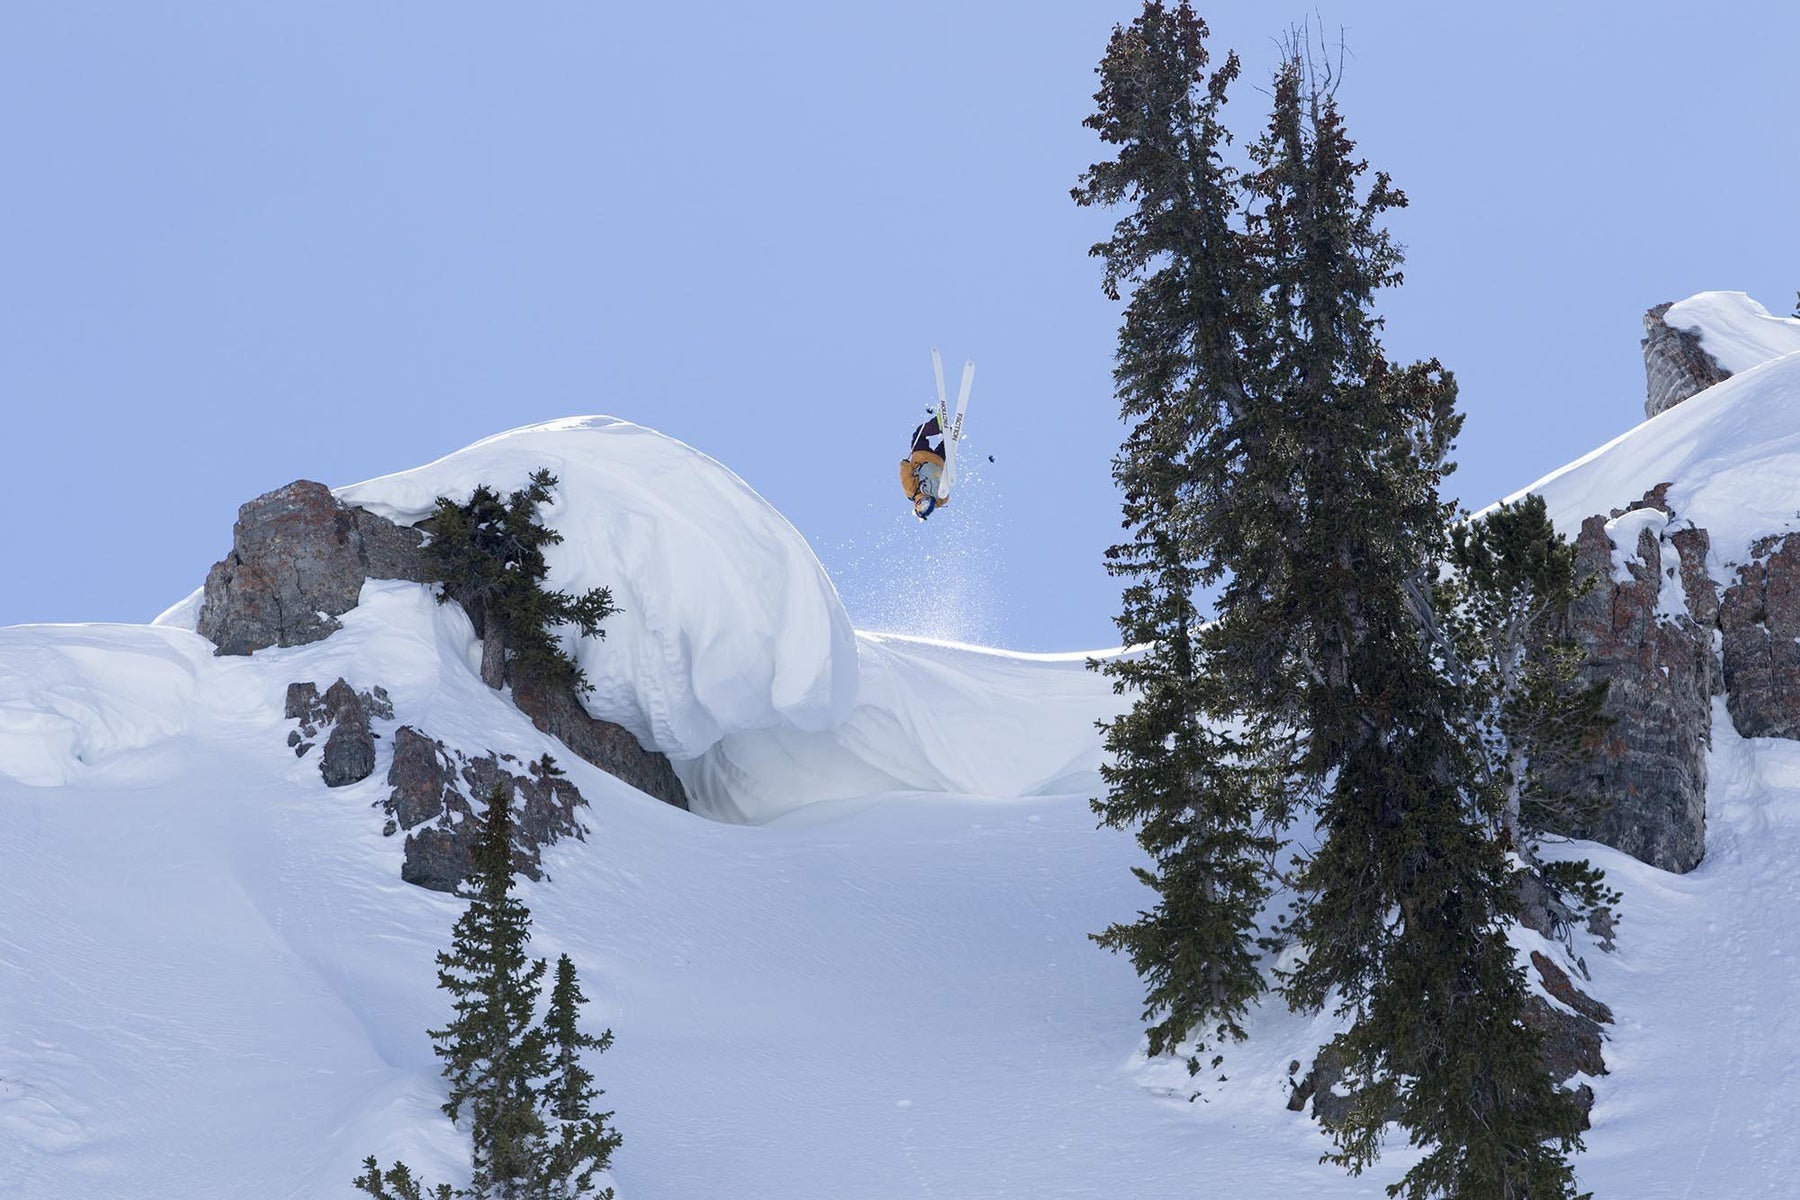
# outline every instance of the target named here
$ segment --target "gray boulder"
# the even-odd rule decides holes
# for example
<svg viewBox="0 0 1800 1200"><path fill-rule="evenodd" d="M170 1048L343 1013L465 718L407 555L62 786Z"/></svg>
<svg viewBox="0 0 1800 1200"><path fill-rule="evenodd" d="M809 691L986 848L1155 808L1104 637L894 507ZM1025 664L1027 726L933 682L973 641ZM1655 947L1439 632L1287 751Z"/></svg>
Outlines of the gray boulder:
<svg viewBox="0 0 1800 1200"><path fill-rule="evenodd" d="M215 654L248 654L269 646L294 646L321 640L341 626L336 618L356 605L362 585L370 577L427 581L420 547L424 536L364 510L341 504L323 484L300 480L251 501L239 508L231 552L208 572L197 631L216 645Z"/></svg>
<svg viewBox="0 0 1800 1200"><path fill-rule="evenodd" d="M373 772L375 764L375 747L369 712L356 692L341 677L327 690L323 701L333 727L325 743L320 766L322 776L327 786L338 787L361 781Z"/></svg>
<svg viewBox="0 0 1800 1200"><path fill-rule="evenodd" d="M690 807L685 789L665 755L645 749L625 727L591 717L570 688L521 679L513 680L513 703L532 720L537 729L559 740L580 758L648 794L685 811Z"/></svg>

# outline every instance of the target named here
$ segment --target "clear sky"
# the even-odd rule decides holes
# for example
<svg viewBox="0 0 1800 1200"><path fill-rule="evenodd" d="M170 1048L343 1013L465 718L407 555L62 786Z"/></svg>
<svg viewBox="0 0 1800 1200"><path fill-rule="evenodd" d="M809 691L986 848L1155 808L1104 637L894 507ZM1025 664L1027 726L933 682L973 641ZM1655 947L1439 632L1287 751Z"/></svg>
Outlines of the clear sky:
<svg viewBox="0 0 1800 1200"><path fill-rule="evenodd" d="M1117 590L1099 564L1119 520L1108 468L1119 435L1109 376L1117 316L1085 251L1107 222L1072 205L1067 191L1102 147L1083 127L1108 29L1136 14L1136 3L535 3L61 2L0 10L0 473L14 506L0 529L0 623L147 619L197 586L226 549L238 504L300 476L338 485L417 465L496 431L568 414L606 412L658 428L724 461L785 513L820 553L861 626L908 628L1035 650L1110 645ZM1438 356L1458 374L1468 418L1452 488L1474 506L1517 488L1642 419L1641 312L1704 288L1743 290L1785 314L1800 287L1800 5L1772 2L1469 5L1347 2L1315 7L1351 47L1340 99L1360 148L1413 198L1392 226L1409 251L1406 286L1385 300L1394 356ZM979 362L967 448L973 467L954 505L921 527L903 505L895 466L930 395L929 346ZM1229 112L1244 137L1260 127L1275 36L1314 5L1202 4L1218 52L1235 45L1248 68Z"/></svg>

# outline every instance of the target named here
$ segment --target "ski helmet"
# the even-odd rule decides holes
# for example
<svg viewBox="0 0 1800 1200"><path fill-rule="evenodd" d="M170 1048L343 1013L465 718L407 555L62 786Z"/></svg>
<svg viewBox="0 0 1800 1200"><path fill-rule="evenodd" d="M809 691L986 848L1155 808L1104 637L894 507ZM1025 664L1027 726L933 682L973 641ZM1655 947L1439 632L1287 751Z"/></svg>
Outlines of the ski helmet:
<svg viewBox="0 0 1800 1200"><path fill-rule="evenodd" d="M928 518L937 506L937 502L928 489L921 488L914 501L914 511L919 520L923 521Z"/></svg>

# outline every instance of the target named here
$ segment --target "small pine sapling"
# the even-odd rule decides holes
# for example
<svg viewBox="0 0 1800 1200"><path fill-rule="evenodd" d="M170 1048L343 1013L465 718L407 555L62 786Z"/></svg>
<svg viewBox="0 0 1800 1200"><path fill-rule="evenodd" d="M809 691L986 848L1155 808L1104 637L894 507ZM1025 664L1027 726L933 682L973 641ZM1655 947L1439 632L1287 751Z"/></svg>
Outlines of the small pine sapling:
<svg viewBox="0 0 1800 1200"><path fill-rule="evenodd" d="M375 1156L371 1155L364 1160L364 1174L353 1180L354 1187L377 1200L453 1200L455 1194L449 1184L440 1184L428 1191L413 1177L409 1168L404 1163L396 1162L384 1175Z"/></svg>
<svg viewBox="0 0 1800 1200"><path fill-rule="evenodd" d="M594 1112L595 1102L602 1093L580 1057L585 1050L603 1054L614 1041L610 1028L595 1036L583 1032L578 1025L579 1010L586 1000L580 989L573 963L566 954L559 957L543 1030L550 1047L550 1071L539 1097L547 1133L544 1174L545 1194L557 1200L574 1200L581 1197L612 1200L612 1189L594 1190L594 1175L609 1168L612 1153L622 1144L622 1136L609 1126L613 1112Z"/></svg>
<svg viewBox="0 0 1800 1200"><path fill-rule="evenodd" d="M602 622L616 611L609 588L599 587L578 595L545 587L549 571L543 548L563 542L562 534L544 524L538 510L552 501L557 479L545 468L531 474L527 487L504 496L482 484L463 505L440 496L432 517L425 524L432 537L424 549L435 580L442 585L440 602L455 600L468 611L480 636L502 638L507 672L537 681L566 684L581 692L591 688L572 654L563 649L555 630L560 626L572 626L580 637L604 637Z"/></svg>
<svg viewBox="0 0 1800 1200"><path fill-rule="evenodd" d="M455 1016L445 1028L429 1031L450 1087L444 1111L455 1122L468 1108L475 1170L471 1194L478 1199L515 1200L536 1174L545 1132L532 1084L549 1070L548 1042L533 1020L546 964L527 955L531 914L513 891L515 885L514 826L507 787L496 785L489 795L467 882L469 905L454 927L452 949L438 954L439 986L453 996Z"/></svg>

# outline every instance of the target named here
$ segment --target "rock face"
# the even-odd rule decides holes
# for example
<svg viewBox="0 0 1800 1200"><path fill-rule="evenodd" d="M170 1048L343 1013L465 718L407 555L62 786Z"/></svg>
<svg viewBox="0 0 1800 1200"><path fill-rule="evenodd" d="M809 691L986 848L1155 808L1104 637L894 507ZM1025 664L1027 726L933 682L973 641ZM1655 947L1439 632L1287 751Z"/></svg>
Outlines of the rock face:
<svg viewBox="0 0 1800 1200"><path fill-rule="evenodd" d="M1647 311L1644 318L1646 336L1642 342L1647 380L1646 417L1654 416L1730 376L1703 347L1698 336L1688 331L1675 329L1666 324L1664 317L1673 304L1663 303Z"/></svg>
<svg viewBox="0 0 1800 1200"><path fill-rule="evenodd" d="M1598 583L1571 606L1570 629L1587 654L1584 680L1609 682L1605 713L1613 722L1590 766L1592 777L1584 781L1606 800L1603 810L1590 826L1559 831L1594 838L1658 867L1677 872L1690 871L1704 856L1705 755L1710 744L1710 699L1718 684L1710 630L1719 604L1704 569L1704 532L1689 530L1668 531L1668 511L1659 488L1629 508L1585 520L1576 542L1579 574L1598 576ZM1614 532L1628 540L1615 557ZM1619 520L1639 512L1648 519Z"/></svg>
<svg viewBox="0 0 1800 1200"><path fill-rule="evenodd" d="M1588 657L1584 678L1610 683L1605 712L1614 722L1586 780L1605 798L1605 812L1590 826L1559 831L1597 839L1661 868L1679 872L1691 870L1704 855L1704 794L1712 696L1723 692L1734 728L1741 736L1800 738L1800 533L1766 538L1750 547L1751 558L1723 590L1706 572L1710 546L1707 531L1684 525L1666 502L1666 483L1625 509L1587 518L1577 539L1578 570L1599 575L1600 583L1570 609L1571 626Z"/></svg>
<svg viewBox="0 0 1800 1200"><path fill-rule="evenodd" d="M375 734L371 726L371 716L391 720L394 712L384 689L378 686L366 693L357 692L341 677L321 697L314 682L289 684L286 699L285 715L300 724L289 736L289 743L302 758L313 747L322 728L330 726L320 764L321 774L328 787L341 787L364 780L375 770Z"/></svg>
<svg viewBox="0 0 1800 1200"><path fill-rule="evenodd" d="M619 725L595 719L589 715L569 689L520 680L513 684L513 700L539 730L558 739L579 757L644 792L683 810L689 807L688 795L665 755L645 750L631 733Z"/></svg>
<svg viewBox="0 0 1800 1200"><path fill-rule="evenodd" d="M1753 561L1739 568L1738 579L1727 588L1718 616L1727 704L1735 729L1745 737L1800 738L1800 611L1800 533L1765 540L1752 547Z"/></svg>
<svg viewBox="0 0 1800 1200"><path fill-rule="evenodd" d="M244 655L269 646L292 646L319 641L341 626L336 617L356 606L363 581L374 578L426 581L420 547L424 535L338 501L324 485L302 479L242 505L233 532L233 550L208 572L197 629L216 646L216 655Z"/></svg>
<svg viewBox="0 0 1800 1200"><path fill-rule="evenodd" d="M576 809L586 803L576 787L557 769L549 756L515 771L502 764L517 764L512 756L490 754L471 758L411 727L402 725L395 733L393 759L387 779L392 791L382 807L389 817L384 834L408 831L401 879L431 889L452 893L467 875L479 823L477 810L497 785L513 798L518 829L514 858L517 871L535 880L542 878L541 849L565 836L584 837L585 831L576 819Z"/></svg>

